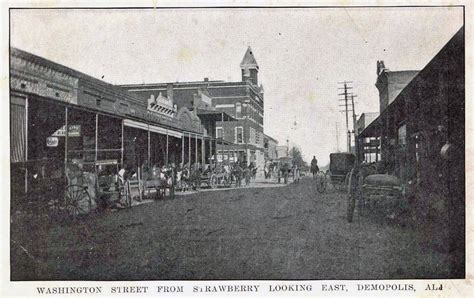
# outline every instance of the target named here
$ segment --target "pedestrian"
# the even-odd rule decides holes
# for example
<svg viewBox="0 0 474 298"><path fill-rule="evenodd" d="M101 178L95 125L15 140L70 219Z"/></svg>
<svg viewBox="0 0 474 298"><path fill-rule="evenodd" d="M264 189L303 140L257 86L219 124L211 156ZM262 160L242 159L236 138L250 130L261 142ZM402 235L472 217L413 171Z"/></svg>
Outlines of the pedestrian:
<svg viewBox="0 0 474 298"><path fill-rule="evenodd" d="M299 183L300 178L300 174L299 169L296 163L293 166L293 173L294 181L295 183Z"/></svg>
<svg viewBox="0 0 474 298"><path fill-rule="evenodd" d="M314 179L315 175L319 172L318 162L315 156L313 156L313 158L311 162L311 171Z"/></svg>
<svg viewBox="0 0 474 298"><path fill-rule="evenodd" d="M245 182L246 186L248 186L250 182L251 172L251 170L249 166L246 166L244 170Z"/></svg>
<svg viewBox="0 0 474 298"><path fill-rule="evenodd" d="M236 181L236 187L241 187L242 173L242 169L240 163L241 162L237 162L234 168L234 174Z"/></svg>
<svg viewBox="0 0 474 298"><path fill-rule="evenodd" d="M287 184L288 180L289 164L288 164L285 162L283 162L280 167L281 176L284 180L284 183ZM280 183L280 178L279 181Z"/></svg>

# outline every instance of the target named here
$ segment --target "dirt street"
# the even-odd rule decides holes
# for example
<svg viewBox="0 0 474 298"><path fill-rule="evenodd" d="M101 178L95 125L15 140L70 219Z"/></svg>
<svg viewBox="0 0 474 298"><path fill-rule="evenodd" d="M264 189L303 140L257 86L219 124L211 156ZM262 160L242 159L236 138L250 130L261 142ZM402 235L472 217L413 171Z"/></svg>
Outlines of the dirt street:
<svg viewBox="0 0 474 298"><path fill-rule="evenodd" d="M387 219L369 215L360 216L356 214L352 225L345 221L345 196L330 189L323 195L317 193L311 179L305 178L300 183L276 188L253 188L203 192L145 204L130 209L90 216L84 220L61 226L46 222L38 225L31 221L12 224L12 279L53 279L58 280L81 279L89 280L232 279L356 279L443 278L459 276L463 261L443 246L444 233L436 233L436 227L421 227L417 225L401 225Z"/></svg>

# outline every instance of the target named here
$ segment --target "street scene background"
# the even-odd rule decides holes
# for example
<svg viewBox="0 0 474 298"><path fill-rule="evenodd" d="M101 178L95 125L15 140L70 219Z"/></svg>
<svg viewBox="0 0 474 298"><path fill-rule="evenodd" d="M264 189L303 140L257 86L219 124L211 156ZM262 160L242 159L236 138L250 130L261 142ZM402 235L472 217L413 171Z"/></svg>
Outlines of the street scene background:
<svg viewBox="0 0 474 298"><path fill-rule="evenodd" d="M243 280L410 279L465 278L465 52L463 6L442 7L398 7L178 9L12 9L10 16L10 280Z"/></svg>

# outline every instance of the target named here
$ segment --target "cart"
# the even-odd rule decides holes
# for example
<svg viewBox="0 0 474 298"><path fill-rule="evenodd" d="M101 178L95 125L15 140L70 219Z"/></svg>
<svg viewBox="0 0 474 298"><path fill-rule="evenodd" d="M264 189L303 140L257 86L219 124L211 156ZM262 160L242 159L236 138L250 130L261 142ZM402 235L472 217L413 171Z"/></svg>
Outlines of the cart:
<svg viewBox="0 0 474 298"><path fill-rule="evenodd" d="M348 182L348 177L350 172L354 166L356 160L356 156L351 153L330 153L329 178L330 182L336 190L340 191L344 190Z"/></svg>
<svg viewBox="0 0 474 298"><path fill-rule="evenodd" d="M119 170L119 163L115 160L101 160L93 163L93 172L87 172L82 169L88 165L85 163L81 164L73 163L69 163L66 168L67 185L65 189L63 202L59 202L59 210L63 210L66 216L74 219L89 214L93 209L102 210L110 207L121 208L131 208L131 199L130 186L127 180Z"/></svg>
<svg viewBox="0 0 474 298"><path fill-rule="evenodd" d="M155 199L165 198L168 192L169 198L174 198L175 194L175 170L170 167L164 167L162 168L158 167L154 167L147 171L143 171L141 179L142 190L141 191L149 196L151 188L152 190L153 188L156 192Z"/></svg>
<svg viewBox="0 0 474 298"><path fill-rule="evenodd" d="M220 187L231 187L234 180L231 169L229 168L226 169L224 166L221 165L216 167L212 170L210 170L200 173L198 185L204 184L209 187L214 189Z"/></svg>

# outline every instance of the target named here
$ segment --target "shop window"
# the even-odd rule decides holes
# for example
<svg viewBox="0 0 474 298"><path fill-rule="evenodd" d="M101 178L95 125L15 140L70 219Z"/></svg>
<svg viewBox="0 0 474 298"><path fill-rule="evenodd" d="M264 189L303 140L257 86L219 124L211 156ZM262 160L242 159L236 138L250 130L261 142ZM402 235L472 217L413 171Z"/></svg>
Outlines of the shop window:
<svg viewBox="0 0 474 298"><path fill-rule="evenodd" d="M236 127L235 130L235 143L240 144L244 143L243 142L243 127Z"/></svg>

